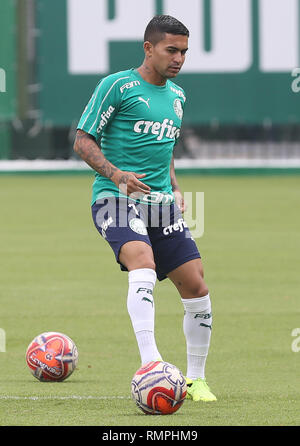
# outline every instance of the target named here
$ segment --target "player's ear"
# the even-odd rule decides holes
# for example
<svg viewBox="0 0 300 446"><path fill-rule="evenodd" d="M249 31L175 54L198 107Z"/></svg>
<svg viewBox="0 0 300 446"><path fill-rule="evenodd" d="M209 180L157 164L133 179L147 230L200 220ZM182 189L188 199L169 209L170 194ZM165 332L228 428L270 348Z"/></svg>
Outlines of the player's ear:
<svg viewBox="0 0 300 446"><path fill-rule="evenodd" d="M145 56L147 57L151 57L152 55L153 46L151 42L147 41L145 41L144 44L144 48Z"/></svg>

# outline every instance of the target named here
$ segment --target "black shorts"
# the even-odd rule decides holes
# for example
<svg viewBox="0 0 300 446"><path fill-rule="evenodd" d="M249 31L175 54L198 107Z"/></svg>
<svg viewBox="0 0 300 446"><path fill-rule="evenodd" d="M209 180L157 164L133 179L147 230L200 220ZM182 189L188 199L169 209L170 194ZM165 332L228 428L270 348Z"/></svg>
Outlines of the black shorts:
<svg viewBox="0 0 300 446"><path fill-rule="evenodd" d="M110 197L97 200L92 207L92 214L94 223L97 229L102 236L110 245L114 252L117 261L124 272L128 270L119 260L119 255L122 245L130 241L143 241L152 247L158 280L162 280L166 278L168 273L183 264L193 259L200 258L200 254L181 213L176 204L166 205L149 205L141 203L137 203L129 199L117 197Z"/></svg>

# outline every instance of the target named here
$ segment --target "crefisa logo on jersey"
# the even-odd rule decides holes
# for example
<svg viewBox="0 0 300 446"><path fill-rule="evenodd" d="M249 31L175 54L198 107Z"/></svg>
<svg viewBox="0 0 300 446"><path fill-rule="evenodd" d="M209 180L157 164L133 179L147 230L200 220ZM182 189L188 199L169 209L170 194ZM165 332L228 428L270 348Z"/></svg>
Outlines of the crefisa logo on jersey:
<svg viewBox="0 0 300 446"><path fill-rule="evenodd" d="M110 105L106 112L105 110L101 115L101 120L97 129L97 133L100 133L104 126L105 128L106 124L107 126L108 120L111 116L115 109L114 107Z"/></svg>
<svg viewBox="0 0 300 446"><path fill-rule="evenodd" d="M182 120L183 115L183 111L182 104L180 100L181 99L176 98L174 101L173 106L175 112L179 119Z"/></svg>
<svg viewBox="0 0 300 446"><path fill-rule="evenodd" d="M161 141L164 137L172 139L178 139L180 135L180 129L173 125L174 121L166 118L163 122L145 121L139 121L135 123L134 128L134 132L138 133L158 135L157 136L156 140Z"/></svg>

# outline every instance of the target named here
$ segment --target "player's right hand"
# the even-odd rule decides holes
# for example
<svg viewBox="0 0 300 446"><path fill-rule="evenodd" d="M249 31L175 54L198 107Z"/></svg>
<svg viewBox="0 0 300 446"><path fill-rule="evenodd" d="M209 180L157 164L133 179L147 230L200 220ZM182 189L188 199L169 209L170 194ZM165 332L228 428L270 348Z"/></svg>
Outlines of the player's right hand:
<svg viewBox="0 0 300 446"><path fill-rule="evenodd" d="M120 171L112 176L112 180L116 185L120 191L128 196L132 196L132 194L138 195L141 194L148 194L151 192L151 188L141 181L139 180L146 177L146 174L139 174L134 172Z"/></svg>

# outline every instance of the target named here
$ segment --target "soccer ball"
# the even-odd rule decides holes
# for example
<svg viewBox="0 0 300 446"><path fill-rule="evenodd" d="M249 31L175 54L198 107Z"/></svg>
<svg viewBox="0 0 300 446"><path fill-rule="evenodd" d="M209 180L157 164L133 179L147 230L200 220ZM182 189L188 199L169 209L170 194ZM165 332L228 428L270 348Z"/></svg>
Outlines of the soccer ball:
<svg viewBox="0 0 300 446"><path fill-rule="evenodd" d="M29 345L26 352L26 361L28 366L34 377L41 381L63 381L73 373L78 361L78 353L77 348L73 341L67 336L64 334L56 332L46 332L37 336Z"/></svg>
<svg viewBox="0 0 300 446"><path fill-rule="evenodd" d="M153 361L138 369L133 378L131 384L131 391L132 397L136 404L145 414L162 415L172 414L178 410L183 403L186 396L186 381L180 370L175 366L169 363L161 361Z"/></svg>

